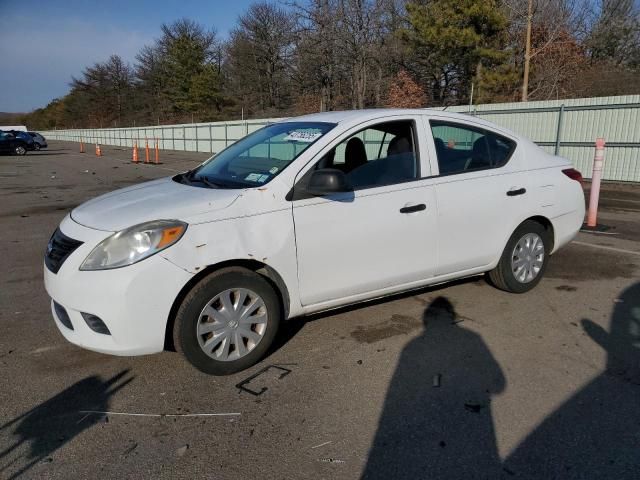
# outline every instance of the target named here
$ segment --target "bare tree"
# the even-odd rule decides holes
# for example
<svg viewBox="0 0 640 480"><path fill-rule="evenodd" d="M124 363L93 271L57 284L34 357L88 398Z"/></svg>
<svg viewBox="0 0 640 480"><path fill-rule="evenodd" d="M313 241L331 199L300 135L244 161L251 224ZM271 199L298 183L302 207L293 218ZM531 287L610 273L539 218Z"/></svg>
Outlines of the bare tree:
<svg viewBox="0 0 640 480"><path fill-rule="evenodd" d="M227 53L227 66L231 81L237 83L239 96L248 100L255 97L261 111L265 112L288 108L290 93L289 89L292 60L294 49L294 20L287 12L271 3L263 2L252 4L247 12L239 18L237 27L232 31Z"/></svg>
<svg viewBox="0 0 640 480"><path fill-rule="evenodd" d="M596 61L605 61L616 66L626 65L639 66L640 62L640 10L637 3L632 0L600 0L599 7L593 19L593 26L589 35L586 40L586 44L592 59Z"/></svg>
<svg viewBox="0 0 640 480"><path fill-rule="evenodd" d="M563 87L580 68L581 61L580 38L584 33L591 5L588 0L507 0L505 4L509 13L509 28L515 64L521 67L522 75L521 100L526 101L530 98L554 98L561 94Z"/></svg>
<svg viewBox="0 0 640 480"><path fill-rule="evenodd" d="M339 47L337 38L339 27L336 17L337 9L335 0L312 0L306 4L296 3L290 5L296 10L297 28L296 66L294 74L301 95L308 101L314 94L318 95L318 109L322 111L334 109L339 73L338 55Z"/></svg>

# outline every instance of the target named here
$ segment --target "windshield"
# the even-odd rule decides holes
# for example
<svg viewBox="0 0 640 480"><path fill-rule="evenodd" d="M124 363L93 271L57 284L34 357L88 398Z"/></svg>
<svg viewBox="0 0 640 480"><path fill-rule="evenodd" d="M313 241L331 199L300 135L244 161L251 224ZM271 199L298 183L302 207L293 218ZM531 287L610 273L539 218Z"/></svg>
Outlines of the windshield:
<svg viewBox="0 0 640 480"><path fill-rule="evenodd" d="M195 169L176 178L176 180L190 184L197 181L198 185L214 188L240 188L261 186L275 177L313 143L333 128L336 124L317 122L284 122L267 126L243 138Z"/></svg>

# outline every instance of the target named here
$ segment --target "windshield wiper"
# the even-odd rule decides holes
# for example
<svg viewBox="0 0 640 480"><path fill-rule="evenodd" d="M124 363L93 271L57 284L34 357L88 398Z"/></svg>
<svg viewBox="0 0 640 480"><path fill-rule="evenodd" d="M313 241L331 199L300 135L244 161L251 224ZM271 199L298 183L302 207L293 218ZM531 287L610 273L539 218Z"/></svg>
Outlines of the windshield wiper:
<svg viewBox="0 0 640 480"><path fill-rule="evenodd" d="M196 178L196 170L190 170L179 175L179 181L188 185L193 185L197 183L201 183L210 188L223 189L242 187L244 186L239 182L235 182L231 183L211 180L209 177L202 175Z"/></svg>
<svg viewBox="0 0 640 480"><path fill-rule="evenodd" d="M211 188L226 188L226 185L212 181L208 178L205 176L202 176L196 180L200 181L206 185Z"/></svg>
<svg viewBox="0 0 640 480"><path fill-rule="evenodd" d="M192 185L193 183L190 177L191 170L186 172L182 173L177 176L178 181L187 185Z"/></svg>
<svg viewBox="0 0 640 480"><path fill-rule="evenodd" d="M193 170L188 170L190 171L185 172L180 175L180 181L188 185L193 185L196 183L201 183L205 184L208 188L219 188L223 185L217 183L210 180L204 176L197 178L194 177L195 173Z"/></svg>

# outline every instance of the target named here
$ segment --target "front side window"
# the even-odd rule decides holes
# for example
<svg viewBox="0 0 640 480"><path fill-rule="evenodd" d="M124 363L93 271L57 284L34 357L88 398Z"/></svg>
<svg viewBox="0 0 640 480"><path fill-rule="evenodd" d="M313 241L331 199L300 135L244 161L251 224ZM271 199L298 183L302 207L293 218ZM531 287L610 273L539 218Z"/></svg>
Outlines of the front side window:
<svg viewBox="0 0 640 480"><path fill-rule="evenodd" d="M516 146L515 142L495 133L480 128L454 123L431 120L430 124L435 146L440 175L446 175L501 167L505 165L511 156Z"/></svg>
<svg viewBox="0 0 640 480"><path fill-rule="evenodd" d="M343 141L323 156L313 168L305 176L301 183L315 170L326 168L335 168L344 172L350 185L355 190L399 183L417 178L419 174L417 150L415 142L415 131L413 121L394 121L374 125L358 132Z"/></svg>
<svg viewBox="0 0 640 480"><path fill-rule="evenodd" d="M257 187L265 184L275 177L304 151L335 126L335 124L320 122L284 122L267 126L243 138L195 169L174 179L183 183L214 188L236 188Z"/></svg>

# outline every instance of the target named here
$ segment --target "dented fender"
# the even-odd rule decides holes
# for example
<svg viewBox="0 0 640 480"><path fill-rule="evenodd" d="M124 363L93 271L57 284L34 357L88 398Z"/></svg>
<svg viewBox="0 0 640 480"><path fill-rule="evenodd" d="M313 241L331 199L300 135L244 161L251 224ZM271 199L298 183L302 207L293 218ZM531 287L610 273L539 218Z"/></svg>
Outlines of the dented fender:
<svg viewBox="0 0 640 480"><path fill-rule="evenodd" d="M246 190L227 211L229 217L194 224L190 222L184 237L173 247L160 253L168 261L190 273L196 274L216 264L247 260L256 261L267 266L278 274L286 286L290 302L289 309L289 317L301 313L301 308L298 291L296 249L291 206L286 202L275 202L275 196L267 188L263 191ZM243 210L243 205L256 205L258 199L254 198L247 199L246 197L259 197L262 212L249 214Z"/></svg>

